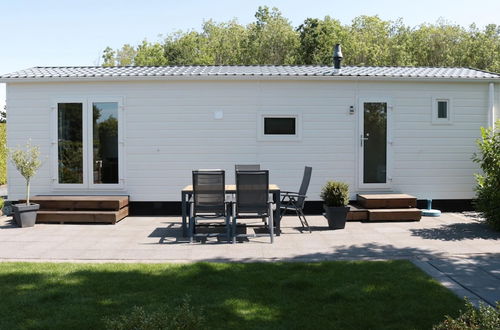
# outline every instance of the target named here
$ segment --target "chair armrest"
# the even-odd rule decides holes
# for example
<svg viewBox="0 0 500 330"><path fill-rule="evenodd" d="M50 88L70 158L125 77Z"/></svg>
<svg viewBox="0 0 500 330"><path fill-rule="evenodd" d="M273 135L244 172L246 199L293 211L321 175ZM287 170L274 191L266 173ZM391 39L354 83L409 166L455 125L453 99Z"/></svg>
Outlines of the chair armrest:
<svg viewBox="0 0 500 330"><path fill-rule="evenodd" d="M305 195L301 195L298 193L291 193L286 196L299 197L303 197L307 198L307 196Z"/></svg>

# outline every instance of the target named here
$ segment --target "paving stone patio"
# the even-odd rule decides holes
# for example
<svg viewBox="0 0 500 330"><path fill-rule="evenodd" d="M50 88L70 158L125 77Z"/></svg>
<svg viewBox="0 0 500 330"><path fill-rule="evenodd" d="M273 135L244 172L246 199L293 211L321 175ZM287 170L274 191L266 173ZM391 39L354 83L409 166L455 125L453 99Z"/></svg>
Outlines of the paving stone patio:
<svg viewBox="0 0 500 330"><path fill-rule="evenodd" d="M313 232L301 231L297 217L285 217L282 221L282 235L271 245L268 237L255 238L235 244L220 242L215 238L209 238L206 243L189 244L186 238L180 237L180 217L129 217L115 225L38 224L32 228L16 228L9 217L0 217L0 261L135 262L181 262L212 261L227 262L354 260L408 259L461 296L468 295L475 304L481 299L491 304L500 299L500 233L493 232L476 218L474 214L446 213L438 218L423 217L420 222L367 223L357 222L348 222L344 230L328 230L325 217L319 216L308 216Z"/></svg>

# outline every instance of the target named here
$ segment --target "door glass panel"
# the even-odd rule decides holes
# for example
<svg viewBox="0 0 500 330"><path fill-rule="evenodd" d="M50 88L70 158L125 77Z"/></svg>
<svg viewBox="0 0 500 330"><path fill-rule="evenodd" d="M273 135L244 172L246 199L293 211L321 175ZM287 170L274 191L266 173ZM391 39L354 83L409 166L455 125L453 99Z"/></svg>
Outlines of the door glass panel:
<svg viewBox="0 0 500 330"><path fill-rule="evenodd" d="M387 183L387 103L378 103L364 103L364 146L363 183Z"/></svg>
<svg viewBox="0 0 500 330"><path fill-rule="evenodd" d="M98 184L119 184L118 173L118 103L114 102L94 102L92 107L93 113L93 183Z"/></svg>
<svg viewBox="0 0 500 330"><path fill-rule="evenodd" d="M58 103L58 182L61 184L83 184L83 122L82 117L83 111L83 107L82 103Z"/></svg>

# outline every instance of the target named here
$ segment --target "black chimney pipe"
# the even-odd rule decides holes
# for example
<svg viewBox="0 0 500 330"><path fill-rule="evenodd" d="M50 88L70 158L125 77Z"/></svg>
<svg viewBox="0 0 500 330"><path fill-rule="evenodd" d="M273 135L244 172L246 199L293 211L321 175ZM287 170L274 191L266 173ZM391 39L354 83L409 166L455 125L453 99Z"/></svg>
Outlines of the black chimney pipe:
<svg viewBox="0 0 500 330"><path fill-rule="evenodd" d="M343 57L342 55L341 46L340 44L336 44L334 50L333 58L334 64L334 68L337 69L341 69L341 62Z"/></svg>

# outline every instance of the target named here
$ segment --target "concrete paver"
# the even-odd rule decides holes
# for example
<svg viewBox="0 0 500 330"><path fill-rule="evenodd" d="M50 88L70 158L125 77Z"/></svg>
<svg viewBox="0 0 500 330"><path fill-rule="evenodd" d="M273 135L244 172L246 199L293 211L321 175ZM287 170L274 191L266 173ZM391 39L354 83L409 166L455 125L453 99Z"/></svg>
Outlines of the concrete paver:
<svg viewBox="0 0 500 330"><path fill-rule="evenodd" d="M275 244L271 245L268 237L260 237L232 245L210 238L204 243L189 244L187 239L180 236L180 217L129 217L115 225L38 224L33 228L17 228L8 217L0 217L0 261L107 262L177 262L212 261L226 262L355 260L410 259L416 265L461 297L467 296L476 304L481 300L491 305L500 300L500 233L492 231L474 216L458 213L446 213L438 218L423 217L420 222L398 222L374 223L348 222L344 230L328 230L326 219L321 216L309 216L308 220L314 232L300 231L298 219L286 216L282 222L282 235L275 238Z"/></svg>

